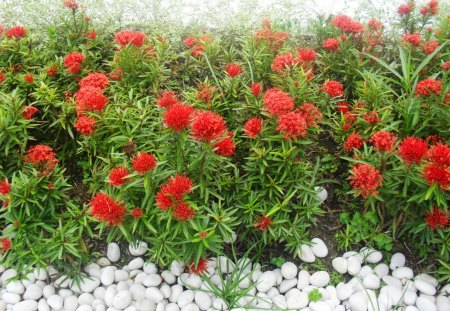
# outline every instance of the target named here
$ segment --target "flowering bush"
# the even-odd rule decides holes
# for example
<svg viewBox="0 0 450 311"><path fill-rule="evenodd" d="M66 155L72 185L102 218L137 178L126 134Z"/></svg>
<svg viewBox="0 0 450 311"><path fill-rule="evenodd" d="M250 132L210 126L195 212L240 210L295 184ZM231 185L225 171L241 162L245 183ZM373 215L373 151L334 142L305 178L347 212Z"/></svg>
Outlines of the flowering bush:
<svg viewBox="0 0 450 311"><path fill-rule="evenodd" d="M399 8L399 34L389 38L381 21L372 19L364 23L341 14L316 27L316 42L298 41L269 20L264 20L260 28L242 36L239 43L223 34L200 31L176 36L138 29L127 29L109 33L97 30L76 1L65 1L68 18L64 27L51 35L45 45L33 40L33 31L21 26L10 27L0 40L0 116L0 190L3 258L7 265L29 266L50 263L65 271L75 271L87 259L96 237L133 242L144 240L150 243L149 254L156 263L165 264L179 258L192 263L191 271L203 271L206 258L224 250L225 243L256 244L261 248L277 245L296 255L325 210L335 208L327 203L323 209L316 188L320 184L337 184L335 198L349 209L340 218L343 225L362 224L366 215L370 218L370 236L377 236L367 243L391 244L388 232L395 238L412 234L445 260L450 258L448 209L450 177L448 72L448 18L441 21L440 31L425 31L423 27L432 25L437 5L432 0L419 12L424 16L419 22L413 7L408 4ZM333 158L339 169L333 172L327 171L326 158ZM349 214L356 205L359 209L352 219Z"/></svg>

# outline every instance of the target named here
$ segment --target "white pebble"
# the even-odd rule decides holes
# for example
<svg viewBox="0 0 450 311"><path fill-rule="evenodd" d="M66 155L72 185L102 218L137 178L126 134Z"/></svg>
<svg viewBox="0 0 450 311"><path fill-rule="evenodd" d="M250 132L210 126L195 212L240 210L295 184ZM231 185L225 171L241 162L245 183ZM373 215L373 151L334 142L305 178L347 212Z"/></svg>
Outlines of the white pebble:
<svg viewBox="0 0 450 311"><path fill-rule="evenodd" d="M292 279L296 277L298 272L297 266L294 263L290 262L285 262L281 267L281 275L286 279Z"/></svg>
<svg viewBox="0 0 450 311"><path fill-rule="evenodd" d="M311 249L313 253L316 257L323 258L327 256L328 254L328 249L324 242L324 241L319 238L314 238L311 240L312 244Z"/></svg>
<svg viewBox="0 0 450 311"><path fill-rule="evenodd" d="M109 243L107 249L107 258L112 262L118 262L120 258L120 249L118 244L116 243Z"/></svg>

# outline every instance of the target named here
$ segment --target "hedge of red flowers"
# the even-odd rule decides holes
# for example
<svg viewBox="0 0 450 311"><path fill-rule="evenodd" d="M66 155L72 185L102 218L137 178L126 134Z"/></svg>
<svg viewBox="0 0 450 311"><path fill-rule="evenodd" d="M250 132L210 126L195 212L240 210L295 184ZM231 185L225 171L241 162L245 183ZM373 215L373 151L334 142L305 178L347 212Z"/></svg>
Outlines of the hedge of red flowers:
<svg viewBox="0 0 450 311"><path fill-rule="evenodd" d="M362 241L379 248L391 248L393 240L415 236L423 254L437 254L444 262L450 258L450 225L448 209L450 182L450 148L448 144L450 112L448 49L449 19L436 20L439 4L433 0L418 7L409 2L398 8L398 20L390 27L398 32L390 36L381 20L358 21L344 14L337 15L315 32L314 41L291 37L289 31L266 19L252 33L240 33L239 44L229 36L202 29L182 36L145 29L122 29L112 33L97 30L77 1L64 1L71 22L44 43L33 39L34 33L25 26L6 25L0 35L0 186L1 254L5 265L25 266L31 263L51 263L66 271L77 270L94 250L94 239L138 241L145 240L150 246L148 255L162 266L176 258L192 262L191 271L201 271L207 257L223 252L228 242L243 247L254 244L261 249L274 244L297 256L301 244L310 240L309 230L317 225L326 210L343 209L349 213L370 213L378 219L370 237L348 236L344 242L336 234L338 246L355 244ZM318 185L329 189L329 200L322 204L317 195Z"/></svg>

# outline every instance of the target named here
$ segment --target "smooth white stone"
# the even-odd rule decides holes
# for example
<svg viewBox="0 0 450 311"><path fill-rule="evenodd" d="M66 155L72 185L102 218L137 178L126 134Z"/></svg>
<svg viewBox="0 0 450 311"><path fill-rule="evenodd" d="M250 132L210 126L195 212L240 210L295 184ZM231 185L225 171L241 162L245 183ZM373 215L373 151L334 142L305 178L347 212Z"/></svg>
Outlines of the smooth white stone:
<svg viewBox="0 0 450 311"><path fill-rule="evenodd" d="M218 264L217 268L220 272L225 273L231 273L235 268L235 264L228 258L224 256L219 256L218 259Z"/></svg>
<svg viewBox="0 0 450 311"><path fill-rule="evenodd" d="M46 299L40 299L38 303L38 311L49 311L51 310L49 305L47 303Z"/></svg>
<svg viewBox="0 0 450 311"><path fill-rule="evenodd" d="M104 300L105 294L106 292L106 288L103 287L99 287L94 290L93 294L96 299L99 299Z"/></svg>
<svg viewBox="0 0 450 311"><path fill-rule="evenodd" d="M34 271L34 275L37 280L46 281L48 276L47 271L46 269L42 268L36 268Z"/></svg>
<svg viewBox="0 0 450 311"><path fill-rule="evenodd" d="M378 289L380 286L380 279L376 276L372 274L368 274L370 275L365 276L363 280L363 284L365 288L370 289Z"/></svg>
<svg viewBox="0 0 450 311"><path fill-rule="evenodd" d="M7 269L2 273L0 278L1 284L5 284L6 282L7 281L17 276L17 271L14 269Z"/></svg>
<svg viewBox="0 0 450 311"><path fill-rule="evenodd" d="M101 277L100 280L103 285L108 286L114 283L114 277L115 267L111 266L104 267L101 273Z"/></svg>
<svg viewBox="0 0 450 311"><path fill-rule="evenodd" d="M432 296L436 294L436 289L434 286L427 282L420 279L416 279L414 282L414 286L417 287L415 288L424 294L426 295L430 295Z"/></svg>
<svg viewBox="0 0 450 311"><path fill-rule="evenodd" d="M310 273L309 272L305 270L301 270L298 275L298 279L297 288L301 290L310 284L309 281L310 277Z"/></svg>
<svg viewBox="0 0 450 311"><path fill-rule="evenodd" d="M389 276L383 276L382 279L387 285L395 287L399 289L402 289L402 284L400 280L391 276L387 275Z"/></svg>
<svg viewBox="0 0 450 311"><path fill-rule="evenodd" d="M140 269L143 267L144 263L144 261L142 257L139 257L134 259L129 262L128 266L131 270L135 270Z"/></svg>
<svg viewBox="0 0 450 311"><path fill-rule="evenodd" d="M283 281L282 282L279 287L279 292L281 293L285 293L296 286L298 284L298 280L295 278L293 279L287 279Z"/></svg>
<svg viewBox="0 0 450 311"><path fill-rule="evenodd" d="M55 289L53 285L46 285L43 289L43 296L47 299L51 296L55 294Z"/></svg>
<svg viewBox="0 0 450 311"><path fill-rule="evenodd" d="M129 279L129 273L123 270L115 270L114 273L114 282L119 283L117 282L124 281L125 281Z"/></svg>
<svg viewBox="0 0 450 311"><path fill-rule="evenodd" d="M348 283L339 283L336 287L337 296L339 300L343 301L346 300L353 294L354 290L352 285Z"/></svg>
<svg viewBox="0 0 450 311"><path fill-rule="evenodd" d="M308 263L312 263L314 262L316 258L314 254L309 246L305 244L304 244L302 245L301 245L299 250L298 253L299 258L303 261Z"/></svg>
<svg viewBox="0 0 450 311"><path fill-rule="evenodd" d="M314 238L311 240L312 244L311 249L313 253L316 257L323 258L327 256L328 254L328 249L324 242L324 241L319 238Z"/></svg>
<svg viewBox="0 0 450 311"><path fill-rule="evenodd" d="M35 273L28 273L25 278L21 280L22 285L26 287L36 282L36 278L34 274ZM39 279L38 281L40 281Z"/></svg>
<svg viewBox="0 0 450 311"><path fill-rule="evenodd" d="M383 256L381 252L374 250L370 250L366 258L366 262L374 264L380 262L382 260Z"/></svg>
<svg viewBox="0 0 450 311"><path fill-rule="evenodd" d="M212 303L211 297L205 292L201 291L196 291L195 294L195 302L201 310L207 310L211 307Z"/></svg>
<svg viewBox="0 0 450 311"><path fill-rule="evenodd" d="M132 296L133 300L138 301L144 299L146 296L146 289L143 285L138 283L134 283L134 284L130 286L129 290Z"/></svg>
<svg viewBox="0 0 450 311"><path fill-rule="evenodd" d="M113 242L114 243L109 243L107 249L107 258L112 262L118 262L120 258L120 249L118 244Z"/></svg>
<svg viewBox="0 0 450 311"><path fill-rule="evenodd" d="M21 299L20 295L13 293L4 292L2 296L3 301L7 304L14 304L18 303Z"/></svg>
<svg viewBox="0 0 450 311"><path fill-rule="evenodd" d="M348 263L346 258L341 257L337 257L332 260L332 265L333 267L338 273L343 274L347 273L348 269Z"/></svg>
<svg viewBox="0 0 450 311"><path fill-rule="evenodd" d="M419 310L420 311L437 311L436 305L433 302L426 298L422 296L419 296L416 301L416 305Z"/></svg>
<svg viewBox="0 0 450 311"><path fill-rule="evenodd" d="M319 287L324 287L328 284L330 280L330 276L328 272L324 271L319 271L314 273L313 273L310 278L309 281L311 284L312 285Z"/></svg>
<svg viewBox="0 0 450 311"><path fill-rule="evenodd" d="M303 308L307 306L309 302L307 294L303 292L296 288L292 288L287 294L286 292L286 299L287 307L290 309L299 309Z"/></svg>
<svg viewBox="0 0 450 311"><path fill-rule="evenodd" d="M64 302L63 298L58 295L54 295L50 297L47 300L48 305L52 308L56 310L62 310L63 306L63 302Z"/></svg>
<svg viewBox="0 0 450 311"><path fill-rule="evenodd" d="M134 244L130 244L129 247L129 251L132 256L140 256L144 255L147 251L148 249L148 245L146 242L142 241L141 241Z"/></svg>
<svg viewBox="0 0 450 311"><path fill-rule="evenodd" d="M92 306L86 305L81 305L75 310L78 311L93 311L93 310Z"/></svg>
<svg viewBox="0 0 450 311"><path fill-rule="evenodd" d="M175 283L176 281L176 276L170 271L169 271L166 270L161 273L161 276L166 283L171 285Z"/></svg>
<svg viewBox="0 0 450 311"><path fill-rule="evenodd" d="M84 271L90 276L98 278L102 277L101 276L101 269L99 265L95 263L90 263L84 267Z"/></svg>
<svg viewBox="0 0 450 311"><path fill-rule="evenodd" d="M380 264L379 264L374 268L374 272L380 277L387 276L389 273L389 268L386 264L382 263Z"/></svg>
<svg viewBox="0 0 450 311"><path fill-rule="evenodd" d="M183 311L198 311L200 310L198 306L196 304L192 303L191 303L187 305L180 310ZM163 311L162 309L161 311Z"/></svg>
<svg viewBox="0 0 450 311"><path fill-rule="evenodd" d="M106 257L102 257L97 260L97 264L100 266L107 266L111 265L111 261Z"/></svg>
<svg viewBox="0 0 450 311"><path fill-rule="evenodd" d="M389 266L391 270L394 270L405 265L406 261L406 260L405 256L401 253L396 253L392 256L391 261Z"/></svg>
<svg viewBox="0 0 450 311"><path fill-rule="evenodd" d="M95 299L95 298L92 294L88 293L82 293L78 298L78 300L77 300L80 305L86 304L87 305L92 305L92 304ZM65 302L66 303L67 298L74 299L70 297L75 297L76 298L75 296L66 297ZM71 302L71 300L67 300L70 301L67 303Z"/></svg>
<svg viewBox="0 0 450 311"><path fill-rule="evenodd" d="M392 272L392 276L397 278L401 280L402 279L412 279L414 275L413 271L411 268L407 267L399 267Z"/></svg>
<svg viewBox="0 0 450 311"><path fill-rule="evenodd" d="M347 258L348 264L348 273L353 276L357 275L361 269L361 263L359 259L355 256L354 256Z"/></svg>
<svg viewBox="0 0 450 311"><path fill-rule="evenodd" d="M92 295L87 293L83 293L77 300L77 297L73 295L69 296L64 298L64 304L63 302L64 307L64 311L75 311L78 307L78 306L83 304L82 301L86 299L86 295L88 295L93 296ZM94 299L93 297L92 298L89 302L90 305ZM81 296L81 300L80 298Z"/></svg>
<svg viewBox="0 0 450 311"><path fill-rule="evenodd" d="M322 203L323 202L327 199L328 195L328 193L326 189L322 187L318 186L315 186L314 189L317 193L316 194L317 199Z"/></svg>
<svg viewBox="0 0 450 311"><path fill-rule="evenodd" d="M276 282L276 273L272 271L266 271L259 277L257 282L256 289L260 292L267 292L270 288L274 286Z"/></svg>
<svg viewBox="0 0 450 311"><path fill-rule="evenodd" d="M178 301L179 297L183 291L183 287L181 285L177 284L171 286L171 296L169 297L169 301L175 303Z"/></svg>
<svg viewBox="0 0 450 311"><path fill-rule="evenodd" d="M275 287L272 288L268 291L266 293L267 296L271 298L272 298L279 295L280 294L279 290Z"/></svg>
<svg viewBox="0 0 450 311"><path fill-rule="evenodd" d="M368 275L373 273L373 269L369 266L365 265L367 266L363 266L359 272L358 271L357 277L362 280L363 279Z"/></svg>
<svg viewBox="0 0 450 311"><path fill-rule="evenodd" d="M283 309L287 308L287 304L285 296L281 295L278 295L272 298L272 299L274 306L276 306L278 308Z"/></svg>
<svg viewBox="0 0 450 311"><path fill-rule="evenodd" d="M173 260L170 267L170 271L176 276L180 276L184 271L185 266L181 261Z"/></svg>
<svg viewBox="0 0 450 311"><path fill-rule="evenodd" d="M245 277L242 277L241 281L239 282L238 287L242 289L244 288L248 288L250 286L251 280L249 276Z"/></svg>
<svg viewBox="0 0 450 311"><path fill-rule="evenodd" d="M158 286L162 283L162 279L160 275L156 274L150 274L144 279L143 284L144 286L149 287L154 287Z"/></svg>
<svg viewBox="0 0 450 311"><path fill-rule="evenodd" d="M411 290L405 290L403 296L403 302L407 305L414 305L416 301L417 297L417 293L415 291Z"/></svg>
<svg viewBox="0 0 450 311"><path fill-rule="evenodd" d="M348 258L354 256L358 254L356 251L349 251L345 253L342 255L342 257L347 259Z"/></svg>
<svg viewBox="0 0 450 311"><path fill-rule="evenodd" d="M116 286L112 285L106 289L104 297L105 302L108 307L112 307L113 305L113 300L117 293Z"/></svg>
<svg viewBox="0 0 450 311"><path fill-rule="evenodd" d="M275 270L271 270L276 274L276 282L275 286L279 286L281 283L283 279L283 276L281 274L281 269L273 269Z"/></svg>
<svg viewBox="0 0 450 311"><path fill-rule="evenodd" d="M309 309L310 307L311 311L331 311L333 310L331 306L325 302L323 301L318 301L316 302L311 302L309 305Z"/></svg>
<svg viewBox="0 0 450 311"><path fill-rule="evenodd" d="M129 290L129 286L128 282L124 281L120 281L116 286L116 289L118 292L123 291L127 291Z"/></svg>
<svg viewBox="0 0 450 311"><path fill-rule="evenodd" d="M25 288L21 281L17 280L9 282L6 286L6 289L9 293L13 293L21 295L22 294L25 292Z"/></svg>
<svg viewBox="0 0 450 311"><path fill-rule="evenodd" d="M120 291L114 296L113 301L113 306L116 308L120 309L124 309L130 305L132 301L132 297L130 292L128 291Z"/></svg>
<svg viewBox="0 0 450 311"><path fill-rule="evenodd" d="M185 290L187 291L183 291L178 297L177 301L176 301L179 307L182 308L192 302L193 302L195 295L193 291L191 290Z"/></svg>
<svg viewBox="0 0 450 311"><path fill-rule="evenodd" d="M14 311L33 311L37 310L38 306L38 302L33 300L24 300L14 305L13 310Z"/></svg>
<svg viewBox="0 0 450 311"><path fill-rule="evenodd" d="M146 289L145 295L146 299L153 302L153 303L157 304L164 300L164 296L159 289L160 288L154 287L150 287Z"/></svg>
<svg viewBox="0 0 450 311"><path fill-rule="evenodd" d="M436 306L438 311L450 311L450 298L446 297L442 295L439 295L436 300Z"/></svg>
<svg viewBox="0 0 450 311"><path fill-rule="evenodd" d="M387 296L389 297L389 301L393 304L391 305L397 305L402 299L403 295L403 291L399 287L389 285L387 286L382 287L380 294L380 296L383 292L384 291Z"/></svg>
<svg viewBox="0 0 450 311"><path fill-rule="evenodd" d="M430 284L434 287L437 287L438 285L437 279L427 274L423 273L418 275L415 278L415 280L421 280L426 282ZM449 286L450 286L450 284L449 284L443 288L443 289ZM450 293L450 287L449 289L449 295Z"/></svg>
<svg viewBox="0 0 450 311"><path fill-rule="evenodd" d="M418 311L420 310L416 308L418 307L412 306L408 306L403 310L406 311Z"/></svg>
<svg viewBox="0 0 450 311"><path fill-rule="evenodd" d="M89 293L94 291L100 284L100 280L96 278L83 278L79 283L73 282L70 289L77 293L82 293L86 292Z"/></svg>
<svg viewBox="0 0 450 311"><path fill-rule="evenodd" d="M62 297L64 299L66 297L73 295L73 292L71 290L65 289L61 289L58 291L58 295Z"/></svg>
<svg viewBox="0 0 450 311"><path fill-rule="evenodd" d="M165 311L180 311L180 310L179 306L175 303L168 303L170 304L166 305L166 307Z"/></svg>
<svg viewBox="0 0 450 311"><path fill-rule="evenodd" d="M351 308L352 311L367 311L368 305L368 298L365 292L356 292L350 296L349 301Z"/></svg>
<svg viewBox="0 0 450 311"><path fill-rule="evenodd" d="M43 293L43 292L42 288L35 284L30 284L27 288L23 296L23 299L26 300L38 300L42 297Z"/></svg>
<svg viewBox="0 0 450 311"><path fill-rule="evenodd" d="M290 262L285 262L281 267L281 275L286 279L293 279L297 276L298 270L297 266L294 263Z"/></svg>
<svg viewBox="0 0 450 311"><path fill-rule="evenodd" d="M202 283L202 282L201 278L198 275L192 274L186 279L186 282L185 286L189 289L199 289Z"/></svg>

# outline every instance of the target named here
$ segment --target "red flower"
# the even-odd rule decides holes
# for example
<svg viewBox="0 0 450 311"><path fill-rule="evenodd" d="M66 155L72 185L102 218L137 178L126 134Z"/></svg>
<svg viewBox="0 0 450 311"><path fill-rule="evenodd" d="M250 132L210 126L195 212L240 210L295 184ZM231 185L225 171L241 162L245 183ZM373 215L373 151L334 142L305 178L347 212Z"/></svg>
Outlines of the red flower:
<svg viewBox="0 0 450 311"><path fill-rule="evenodd" d="M428 55L433 53L439 46L439 43L436 41L432 39L429 40L425 42L421 45L424 51L424 53Z"/></svg>
<svg viewBox="0 0 450 311"><path fill-rule="evenodd" d="M261 83L255 83L255 82L250 85L250 88L252 92L255 97L258 97L262 90L262 86Z"/></svg>
<svg viewBox="0 0 450 311"><path fill-rule="evenodd" d="M78 52L73 52L69 54L64 58L64 65L66 68L68 72L73 74L78 73L81 69L81 65L84 61L84 59L85 59L83 54Z"/></svg>
<svg viewBox="0 0 450 311"><path fill-rule="evenodd" d="M397 10L397 13L402 16L408 14L413 10L414 6L413 4L402 4L404 5L400 5Z"/></svg>
<svg viewBox="0 0 450 311"><path fill-rule="evenodd" d="M0 84L4 82L6 78L5 74L4 73L0 71Z"/></svg>
<svg viewBox="0 0 450 311"><path fill-rule="evenodd" d="M299 60L295 58L293 54L288 52L286 53L280 54L275 57L273 61L271 66L272 70L276 72L280 72L286 69L296 66Z"/></svg>
<svg viewBox="0 0 450 311"><path fill-rule="evenodd" d="M420 45L422 38L422 36L418 33L416 33L412 34L408 33L403 36L402 41L406 43L411 45L413 47L417 47Z"/></svg>
<svg viewBox="0 0 450 311"><path fill-rule="evenodd" d="M78 2L77 4L76 0L64 0L64 4L67 8L72 9L73 9L73 10L78 8Z"/></svg>
<svg viewBox="0 0 450 311"><path fill-rule="evenodd" d="M215 139L222 135L226 129L226 125L223 117L213 112L204 110L194 113L193 119L191 127L191 133L193 137L197 140L210 142Z"/></svg>
<svg viewBox="0 0 450 311"><path fill-rule="evenodd" d="M31 84L32 82L33 84L34 78L32 74L27 74L24 76L24 80L29 83Z"/></svg>
<svg viewBox="0 0 450 311"><path fill-rule="evenodd" d="M50 67L46 68L46 71L47 75L52 76L56 76L58 69L58 65L56 64Z"/></svg>
<svg viewBox="0 0 450 311"><path fill-rule="evenodd" d="M433 15L437 15L438 13L438 6L439 4L437 0L432 0L420 10L420 13L423 15L428 15L426 14Z"/></svg>
<svg viewBox="0 0 450 311"><path fill-rule="evenodd" d="M132 166L135 171L139 173L144 174L153 170L157 165L157 163L154 155L150 153L140 152L132 161Z"/></svg>
<svg viewBox="0 0 450 311"><path fill-rule="evenodd" d="M446 61L445 63L441 64L441 68L444 70L449 70L450 68L450 61ZM1 84L1 80L0 78L0 82Z"/></svg>
<svg viewBox="0 0 450 311"><path fill-rule="evenodd" d="M399 150L398 154L402 159L405 162L410 166L413 162L419 164L427 152L427 143L420 138L412 137L406 137L399 146Z"/></svg>
<svg viewBox="0 0 450 311"><path fill-rule="evenodd" d="M217 150L213 151L218 155L226 157L229 157L233 155L235 151L236 146L235 143L232 138L234 132L230 132L228 137L221 139L219 142L215 144L213 148Z"/></svg>
<svg viewBox="0 0 450 311"><path fill-rule="evenodd" d="M450 166L450 147L441 143L438 143L430 148L430 149L427 153L427 158L437 165L440 166L445 167Z"/></svg>
<svg viewBox="0 0 450 311"><path fill-rule="evenodd" d="M2 180L0 180L0 195L2 195L4 196L10 192L11 188L11 187L7 179L6 178Z"/></svg>
<svg viewBox="0 0 450 311"><path fill-rule="evenodd" d="M359 133L354 133L350 135L349 136L344 144L344 150L348 152L353 151L353 149L360 149L362 146L364 141L361 137Z"/></svg>
<svg viewBox="0 0 450 311"><path fill-rule="evenodd" d="M5 36L10 39L12 38L17 39L19 39L25 37L27 33L24 27L22 26L14 26L5 31Z"/></svg>
<svg viewBox="0 0 450 311"><path fill-rule="evenodd" d="M354 189L355 193L360 194L365 198L369 196L370 197L375 195L378 193L377 188L381 186L383 178L378 170L374 167L370 165L366 164L356 164L353 168L351 172L352 176L349 178L351 179L350 183Z"/></svg>
<svg viewBox="0 0 450 311"><path fill-rule="evenodd" d="M196 94L196 99L198 100L209 104L210 100L213 98L214 94L215 88L204 84L202 84Z"/></svg>
<svg viewBox="0 0 450 311"><path fill-rule="evenodd" d="M4 253L11 249L11 244L12 246L11 240L7 238L2 238L0 239L1 245L1 249Z"/></svg>
<svg viewBox="0 0 450 311"><path fill-rule="evenodd" d="M227 64L225 70L227 74L231 77L235 77L241 74L242 73L242 69L240 65L236 64Z"/></svg>
<svg viewBox="0 0 450 311"><path fill-rule="evenodd" d="M166 210L171 209L175 207L183 201L183 197L188 193L192 191L193 184L192 180L185 175L178 175L178 174L174 177L170 177L167 184L162 185L160 190L157 194L155 200L156 198L157 206L162 210Z"/></svg>
<svg viewBox="0 0 450 311"><path fill-rule="evenodd" d="M344 32L349 33L357 33L362 32L364 31L363 26L362 24L345 15L338 15L333 19L332 24L336 27Z"/></svg>
<svg viewBox="0 0 450 311"><path fill-rule="evenodd" d="M107 76L101 73L94 72L96 73L90 73L85 77L80 80L78 84L81 88L89 86L98 88L103 89L107 87L109 83L109 80Z"/></svg>
<svg viewBox="0 0 450 311"><path fill-rule="evenodd" d="M168 108L175 104L181 104L181 103L175 96L175 92L173 91L162 91L160 97L158 97L157 102L158 106L162 108Z"/></svg>
<svg viewBox="0 0 450 311"><path fill-rule="evenodd" d="M307 102L304 103L304 104L296 109L296 112L300 114L305 120L308 127L315 126L319 125L318 124L322 119L322 114L315 105Z"/></svg>
<svg viewBox="0 0 450 311"><path fill-rule="evenodd" d="M115 36L114 41L118 44L123 48L129 44L133 45L137 47L141 47L143 45L145 38L146 40L146 35L140 32L135 32L127 30L125 30L118 32Z"/></svg>
<svg viewBox="0 0 450 311"><path fill-rule="evenodd" d="M123 70L124 69L118 68L117 68L113 70L108 74L110 79L116 81L120 81L122 80Z"/></svg>
<svg viewBox="0 0 450 311"><path fill-rule="evenodd" d="M425 221L427 225L431 230L442 229L442 230L447 228L450 224L450 218L447 214L445 210L440 211L436 206L435 206L431 212L427 210L426 214Z"/></svg>
<svg viewBox="0 0 450 311"><path fill-rule="evenodd" d="M191 50L191 55L198 58L199 57L204 53L204 45L202 44L198 44L194 46Z"/></svg>
<svg viewBox="0 0 450 311"><path fill-rule="evenodd" d="M95 39L97 35L95 31L96 30L90 30L87 35L87 37L91 39Z"/></svg>
<svg viewBox="0 0 450 311"><path fill-rule="evenodd" d="M189 265L188 269L190 273L197 274L197 275L201 274L205 274L208 268L206 259L202 258L200 258L196 266L194 263L193 263Z"/></svg>
<svg viewBox="0 0 450 311"><path fill-rule="evenodd" d="M81 115L77 120L74 125L75 129L81 134L85 136L91 135L93 133L95 126L96 120L93 118L88 117L84 115Z"/></svg>
<svg viewBox="0 0 450 311"><path fill-rule="evenodd" d="M195 214L195 210L194 210L190 207L188 203L182 202L178 204L175 210L172 215L179 221L181 221L183 222L188 220L194 218Z"/></svg>
<svg viewBox="0 0 450 311"><path fill-rule="evenodd" d="M368 25L369 28L374 31L379 31L383 29L384 27L383 23L377 19L376 18L372 18L374 19L369 20Z"/></svg>
<svg viewBox="0 0 450 311"><path fill-rule="evenodd" d="M175 104L171 106L167 110L164 115L164 123L174 131L179 132L185 128L189 126L191 115L193 112L193 107L188 105L180 104Z"/></svg>
<svg viewBox="0 0 450 311"><path fill-rule="evenodd" d="M325 49L329 51L335 51L339 49L340 43L338 39L334 38L328 38L323 41L322 46Z"/></svg>
<svg viewBox="0 0 450 311"><path fill-rule="evenodd" d="M196 43L196 39L192 36L191 35L187 37L183 40L183 44L188 48L192 48Z"/></svg>
<svg viewBox="0 0 450 311"><path fill-rule="evenodd" d="M143 214L143 212L141 208L137 207L135 208L130 212L131 216L135 219L139 219L142 218Z"/></svg>
<svg viewBox="0 0 450 311"><path fill-rule="evenodd" d="M91 208L90 212L93 217L100 221L106 221L109 226L118 226L123 219L124 215L126 211L125 207L114 201L111 197L106 194L102 193L98 193L90 202L90 206Z"/></svg>
<svg viewBox="0 0 450 311"><path fill-rule="evenodd" d="M377 131L371 136L370 141L374 146L376 151L379 152L388 152L392 151L395 144L397 140L397 137L391 133L387 131Z"/></svg>
<svg viewBox="0 0 450 311"><path fill-rule="evenodd" d="M317 56L313 48L300 48L298 51L298 56L300 61L303 62L314 62Z"/></svg>
<svg viewBox="0 0 450 311"><path fill-rule="evenodd" d="M116 187L122 185L127 182L129 178L125 176L129 175L128 169L125 167L121 166L119 167L114 168L110 171L109 178L109 183L111 186Z"/></svg>
<svg viewBox="0 0 450 311"><path fill-rule="evenodd" d="M370 111L365 114L363 118L364 118L365 121L371 125L373 125L380 122L381 120L378 116L378 115L377 111Z"/></svg>
<svg viewBox="0 0 450 311"><path fill-rule="evenodd" d="M415 93L419 96L431 96L432 94L439 95L442 89L442 84L440 80L432 78L428 78L417 83L415 90Z"/></svg>
<svg viewBox="0 0 450 311"><path fill-rule="evenodd" d="M350 111L350 107L348 103L344 101L342 101L337 103L337 109L338 111L343 113L344 114Z"/></svg>
<svg viewBox="0 0 450 311"><path fill-rule="evenodd" d="M22 107L24 111L22 113L22 117L27 120L30 120L37 111L38 113L38 108L37 108L33 106L26 106Z"/></svg>
<svg viewBox="0 0 450 311"><path fill-rule="evenodd" d="M298 139L298 137L305 137L307 133L307 124L301 113L293 112L288 112L278 117L278 125L276 128L287 140L294 139Z"/></svg>
<svg viewBox="0 0 450 311"><path fill-rule="evenodd" d="M24 156L25 163L30 163L36 167L41 172L46 175L50 173L55 167L58 162L59 162L52 148L48 146L44 145L36 145L29 148L26 153L25 158Z"/></svg>
<svg viewBox="0 0 450 311"><path fill-rule="evenodd" d="M292 98L286 93L277 88L270 88L264 95L263 100L264 104L264 108L268 111L270 115L280 115L292 111L294 108L294 99Z"/></svg>
<svg viewBox="0 0 450 311"><path fill-rule="evenodd" d="M435 183L439 185L442 189L448 190L450 185L450 170L446 168L434 163L430 163L423 168L424 179L427 181L430 186L434 184Z"/></svg>
<svg viewBox="0 0 450 311"><path fill-rule="evenodd" d="M264 213L262 216L257 216L256 222L254 225L254 227L259 229L261 231L267 231L267 230L273 223L272 219Z"/></svg>
<svg viewBox="0 0 450 311"><path fill-rule="evenodd" d="M251 138L254 138L261 132L262 128L262 120L256 117L249 119L245 124L244 126L244 130L246 135Z"/></svg>
<svg viewBox="0 0 450 311"><path fill-rule="evenodd" d="M76 101L77 105L77 112L92 111L102 111L105 107L108 101L107 97L103 94L101 89L96 87L91 86L87 86L78 90L75 96Z"/></svg>
<svg viewBox="0 0 450 311"><path fill-rule="evenodd" d="M332 81L327 81L323 84L322 89L323 91L327 93L329 97L334 97L343 96L344 94L343 85L340 83L336 81L330 80Z"/></svg>

